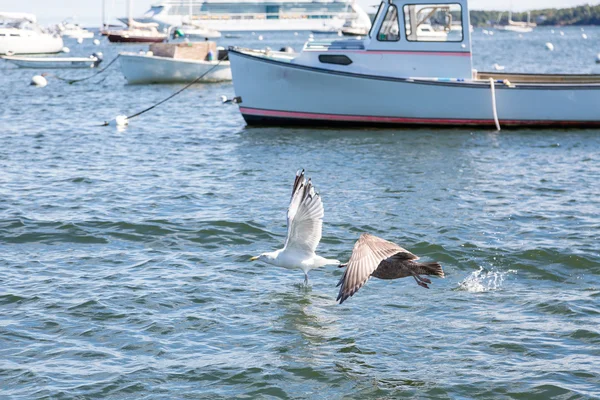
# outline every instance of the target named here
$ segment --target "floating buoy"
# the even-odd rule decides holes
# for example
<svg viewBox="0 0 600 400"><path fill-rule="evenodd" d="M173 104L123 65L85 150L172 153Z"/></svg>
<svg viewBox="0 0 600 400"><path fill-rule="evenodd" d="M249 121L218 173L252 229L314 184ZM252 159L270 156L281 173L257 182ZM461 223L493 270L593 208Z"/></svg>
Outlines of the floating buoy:
<svg viewBox="0 0 600 400"><path fill-rule="evenodd" d="M263 36L261 35L259 35L258 38L258 40L262 41L263 40Z"/></svg>
<svg viewBox="0 0 600 400"><path fill-rule="evenodd" d="M494 64L493 65L494 69L498 71L501 71L505 69L505 67L496 63Z"/></svg>
<svg viewBox="0 0 600 400"><path fill-rule="evenodd" d="M96 39L94 39L93 42L93 44L97 46L98 45L100 44L100 40Z"/></svg>
<svg viewBox="0 0 600 400"><path fill-rule="evenodd" d="M44 87L47 85L47 81L43 75L45 75L43 74L41 75L36 75L32 77L30 84L32 86L40 87Z"/></svg>
<svg viewBox="0 0 600 400"><path fill-rule="evenodd" d="M69 48L65 46L66 47L64 47L60 50L64 53L69 53L70 51L70 49Z"/></svg>
<svg viewBox="0 0 600 400"><path fill-rule="evenodd" d="M77 42L78 44L82 44L83 42L83 38L79 37L78 39L77 37Z"/></svg>
<svg viewBox="0 0 600 400"><path fill-rule="evenodd" d="M564 32L562 31L560 31L560 35L563 36L564 36Z"/></svg>
<svg viewBox="0 0 600 400"><path fill-rule="evenodd" d="M587 34L584 33L581 35L583 39L587 39L588 38Z"/></svg>
<svg viewBox="0 0 600 400"><path fill-rule="evenodd" d="M555 32L555 30L552 29L551 32L553 35Z"/></svg>
<svg viewBox="0 0 600 400"><path fill-rule="evenodd" d="M298 32L294 32L294 36L298 36Z"/></svg>
<svg viewBox="0 0 600 400"><path fill-rule="evenodd" d="M104 124L110 126L122 127L127 126L129 123L127 116L123 115L118 115L112 120L108 123Z"/></svg>
<svg viewBox="0 0 600 400"><path fill-rule="evenodd" d="M548 42L545 45L546 49L550 51L553 51L554 49L554 47L552 43Z"/></svg>
<svg viewBox="0 0 600 400"><path fill-rule="evenodd" d="M494 32L493 31L489 31L489 35L494 35Z"/></svg>

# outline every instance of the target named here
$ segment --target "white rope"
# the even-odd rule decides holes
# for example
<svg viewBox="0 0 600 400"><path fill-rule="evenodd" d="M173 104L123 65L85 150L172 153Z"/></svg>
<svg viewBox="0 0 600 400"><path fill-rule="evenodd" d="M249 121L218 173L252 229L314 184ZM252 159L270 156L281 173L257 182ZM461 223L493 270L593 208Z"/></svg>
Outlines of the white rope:
<svg viewBox="0 0 600 400"><path fill-rule="evenodd" d="M492 105L493 116L497 131L501 130L498 117L496 103L495 86L494 79L490 77L489 79L491 87Z"/></svg>

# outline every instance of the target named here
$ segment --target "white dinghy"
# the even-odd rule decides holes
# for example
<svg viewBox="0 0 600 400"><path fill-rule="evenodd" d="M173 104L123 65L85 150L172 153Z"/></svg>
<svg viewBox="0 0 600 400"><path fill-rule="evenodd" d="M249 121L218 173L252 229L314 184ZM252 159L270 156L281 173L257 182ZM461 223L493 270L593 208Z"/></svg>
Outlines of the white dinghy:
<svg viewBox="0 0 600 400"><path fill-rule="evenodd" d="M471 38L467 0L451 0L446 3L436 3L429 0L412 0L404 4L384 0L380 6L371 30L366 38L307 42L302 52L292 57L278 53L233 47L229 49L235 93L240 99L239 109L248 124L323 124L371 125L380 124L508 126L600 126L600 75L559 75L492 73L478 73L472 70Z"/></svg>
<svg viewBox="0 0 600 400"><path fill-rule="evenodd" d="M232 78L230 66L230 62L223 59L227 56L227 52L223 50L219 51L214 42L206 41L191 43L172 43L152 44L148 53L141 54L128 52L120 53L120 63L122 72L129 84L168 83L178 83L191 82L201 77L201 82L211 82L230 81Z"/></svg>
<svg viewBox="0 0 600 400"><path fill-rule="evenodd" d="M16 56L3 56L0 57L22 68L47 69L79 68L91 68L98 67L102 60L102 55L99 53L95 53L88 57L38 57Z"/></svg>

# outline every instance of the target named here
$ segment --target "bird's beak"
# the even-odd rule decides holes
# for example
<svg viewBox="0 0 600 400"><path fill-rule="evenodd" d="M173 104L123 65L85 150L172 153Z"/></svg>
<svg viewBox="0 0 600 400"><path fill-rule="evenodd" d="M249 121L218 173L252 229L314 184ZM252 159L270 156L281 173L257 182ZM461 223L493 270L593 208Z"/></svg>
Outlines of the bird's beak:
<svg viewBox="0 0 600 400"><path fill-rule="evenodd" d="M251 256L250 261L255 261L260 257L258 256L254 256L256 257L252 257Z"/></svg>

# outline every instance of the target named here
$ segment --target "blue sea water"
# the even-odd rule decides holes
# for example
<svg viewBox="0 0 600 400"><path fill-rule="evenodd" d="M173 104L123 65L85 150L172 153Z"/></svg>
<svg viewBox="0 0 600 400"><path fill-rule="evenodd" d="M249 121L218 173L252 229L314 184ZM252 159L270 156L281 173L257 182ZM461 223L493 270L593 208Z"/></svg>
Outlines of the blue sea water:
<svg viewBox="0 0 600 400"><path fill-rule="evenodd" d="M72 85L50 78L46 89L27 86L34 70L18 69L0 61L0 357L0 399L359 398L472 398L563 399L600 398L600 132L596 130L520 130L496 132L470 129L361 129L247 128L235 105L221 105L219 95L234 96L232 83L197 85L120 129L98 125L120 114L130 115L170 95L183 85L126 85L117 64L99 77ZM340 270L332 266L310 272L310 288L302 287L303 274L247 261L252 256L281 247L286 236L285 211L297 168L305 168L324 199L325 213L320 255L347 261L359 233L369 232L395 242L426 259L443 263L446 279L435 279L428 291L408 279L392 281L373 280L340 307L335 301ZM579 28L538 28L530 35L473 33L474 68L487 71L496 62L510 71L537 72L600 73L594 59L599 51L600 28L585 27L586 41ZM308 34L264 34L223 40L221 44L278 48L288 44L298 50ZM120 51L146 49L144 45L79 44L66 42L76 56L102 50L108 62ZM54 71L65 77L85 77L92 71ZM546 41L555 44L553 53L544 48Z"/></svg>

